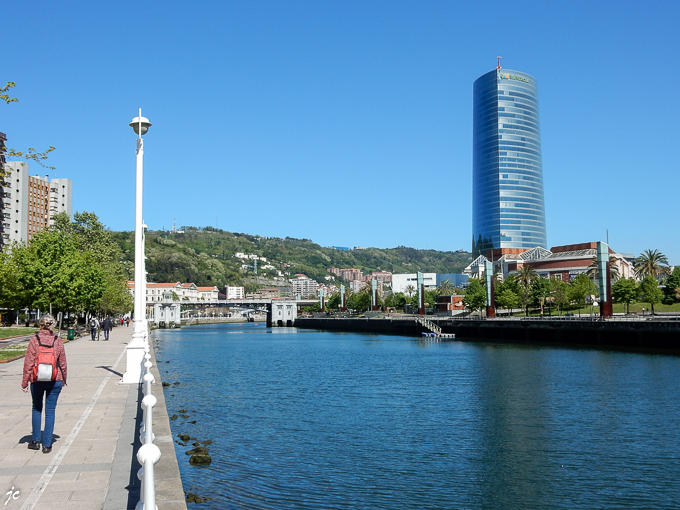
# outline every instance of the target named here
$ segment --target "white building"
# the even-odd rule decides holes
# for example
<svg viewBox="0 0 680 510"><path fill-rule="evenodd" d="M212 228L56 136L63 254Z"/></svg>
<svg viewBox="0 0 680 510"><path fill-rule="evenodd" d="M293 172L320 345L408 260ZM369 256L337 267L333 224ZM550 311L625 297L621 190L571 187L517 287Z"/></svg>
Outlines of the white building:
<svg viewBox="0 0 680 510"><path fill-rule="evenodd" d="M56 178L51 180L50 187L50 198L49 202L50 210L50 226L54 223L53 216L62 212L66 213L69 218L72 218L72 189L73 185L71 179L63 178Z"/></svg>
<svg viewBox="0 0 680 510"><path fill-rule="evenodd" d="M57 213L64 212L71 218L72 214L72 181L66 178L49 180L49 176L29 176L29 166L27 162L6 162L5 167L6 172L5 181L9 185L5 192L5 208L4 213L9 215L2 220L5 227L6 241L18 241L29 242L33 236L54 223L54 217Z"/></svg>
<svg viewBox="0 0 680 510"><path fill-rule="evenodd" d="M417 292L417 273L412 273L408 274L392 274L392 293L402 293L406 294L406 287L410 285L414 288L413 293ZM425 290L431 290L436 288L437 284L437 273L422 273Z"/></svg>
<svg viewBox="0 0 680 510"><path fill-rule="evenodd" d="M368 284L364 281L358 280L354 280L350 282L350 288L351 292L355 293L359 292L362 288L366 286Z"/></svg>
<svg viewBox="0 0 680 510"><path fill-rule="evenodd" d="M292 286L292 292L293 296L309 297L317 295L318 283L315 281L305 276L298 276L297 278L289 280Z"/></svg>
<svg viewBox="0 0 680 510"><path fill-rule="evenodd" d="M216 286L211 287L207 286L208 287L196 287L197 296L199 300L202 300L208 302L213 302L219 300L219 292Z"/></svg>
<svg viewBox="0 0 680 510"><path fill-rule="evenodd" d="M226 286L225 291L226 299L244 299L244 287Z"/></svg>

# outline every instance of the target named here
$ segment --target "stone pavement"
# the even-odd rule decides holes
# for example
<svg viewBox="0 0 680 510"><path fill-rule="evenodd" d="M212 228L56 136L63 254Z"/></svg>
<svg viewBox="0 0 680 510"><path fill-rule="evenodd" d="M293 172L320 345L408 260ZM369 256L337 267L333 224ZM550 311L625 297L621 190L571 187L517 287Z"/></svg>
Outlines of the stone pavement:
<svg viewBox="0 0 680 510"><path fill-rule="evenodd" d="M141 398L141 387L137 385L121 385L120 380L126 368L125 346L131 339L132 327L113 328L109 341L92 341L86 336L65 344L68 367L68 384L61 392L56 410L53 451L49 454L26 449L31 437L31 397L20 389L23 359L0 365L0 475L0 507L10 509L119 510L134 509L139 499L140 482L137 478L138 464L135 456L139 445L138 432L141 421L141 410L138 403ZM153 357L154 393L158 400L153 414L155 441L163 456L155 467L156 483L156 505L161 510L187 510L159 374Z"/></svg>

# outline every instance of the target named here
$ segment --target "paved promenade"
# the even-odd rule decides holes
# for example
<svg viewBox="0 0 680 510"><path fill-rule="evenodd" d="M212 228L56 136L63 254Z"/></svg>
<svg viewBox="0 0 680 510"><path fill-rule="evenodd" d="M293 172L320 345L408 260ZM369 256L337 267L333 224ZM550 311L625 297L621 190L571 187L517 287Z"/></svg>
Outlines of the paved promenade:
<svg viewBox="0 0 680 510"><path fill-rule="evenodd" d="M119 383L126 366L125 347L131 339L132 326L113 328L110 341L91 341L88 336L65 344L68 367L68 384L62 391L57 404L53 451L49 454L27 449L31 436L31 393L24 393L20 388L23 359L0 365L0 475L0 508L15 509L121 510L134 509L139 499L140 482L137 478L138 464L135 457L139 445L138 432L141 421L141 411L138 404L141 392L139 385L123 385ZM159 400L153 414L155 441L163 456L155 467L156 481L156 503L159 509L187 510L159 374L153 358L155 379L154 394Z"/></svg>

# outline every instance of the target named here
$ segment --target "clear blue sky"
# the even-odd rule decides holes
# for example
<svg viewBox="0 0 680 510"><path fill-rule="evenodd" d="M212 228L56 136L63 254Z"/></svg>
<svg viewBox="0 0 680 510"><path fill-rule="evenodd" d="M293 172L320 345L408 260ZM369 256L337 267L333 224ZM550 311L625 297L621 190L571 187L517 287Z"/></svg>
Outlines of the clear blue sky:
<svg viewBox="0 0 680 510"><path fill-rule="evenodd" d="M270 236L309 238L323 245L392 247L401 245L442 250L471 249L472 85L475 79L494 68L499 54L504 68L525 71L538 79L549 246L600 240L609 239L613 250L637 254L646 248L660 249L672 264L680 264L679 210L680 168L679 32L680 1L463 2L445 1L173 1L59 2L11 0L3 2L3 51L0 82L14 81L19 102L0 106L0 131L7 133L9 146L17 149L58 147L49 159L57 173L31 165L31 174L50 174L74 180L74 211L94 211L111 230L134 229L135 136L128 124L140 107L154 125L145 138L144 219L151 229L171 228L175 217L179 225L214 226L231 231Z"/></svg>

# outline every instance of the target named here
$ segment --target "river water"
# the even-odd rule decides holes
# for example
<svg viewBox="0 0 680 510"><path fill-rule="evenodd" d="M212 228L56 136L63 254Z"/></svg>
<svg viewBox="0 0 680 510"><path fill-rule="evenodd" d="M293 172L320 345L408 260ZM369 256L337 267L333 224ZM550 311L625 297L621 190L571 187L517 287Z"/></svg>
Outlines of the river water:
<svg viewBox="0 0 680 510"><path fill-rule="evenodd" d="M289 509L661 509L680 508L680 425L678 385L680 357L568 348L536 347L492 343L440 342L404 337L275 328L252 323L194 326L152 333L162 380L172 384L164 390L169 414L182 415L171 423L174 435L188 434L200 441L210 440L211 466L191 466L185 453L191 446L175 445L185 491L214 499L195 508L206 509Z"/></svg>

